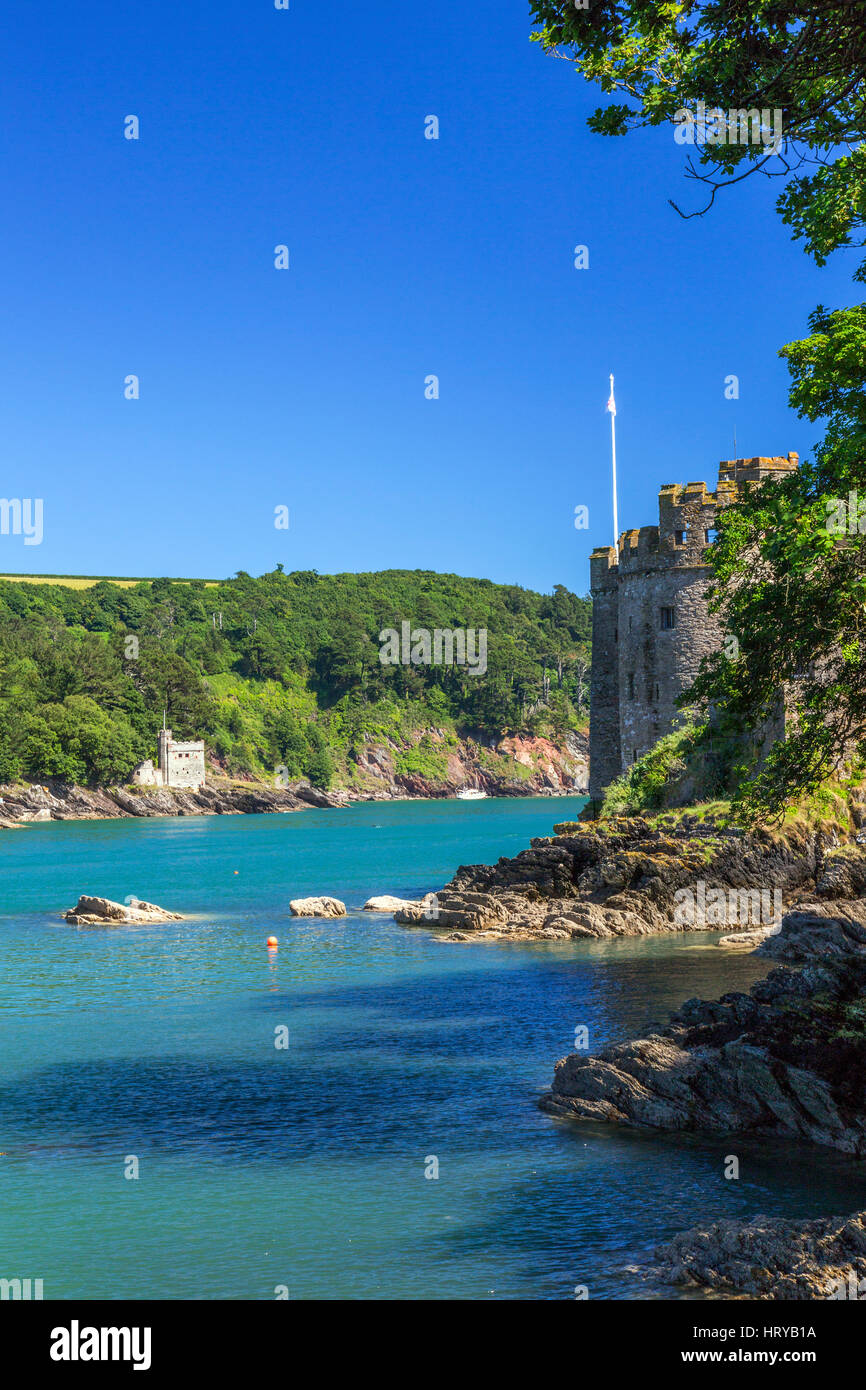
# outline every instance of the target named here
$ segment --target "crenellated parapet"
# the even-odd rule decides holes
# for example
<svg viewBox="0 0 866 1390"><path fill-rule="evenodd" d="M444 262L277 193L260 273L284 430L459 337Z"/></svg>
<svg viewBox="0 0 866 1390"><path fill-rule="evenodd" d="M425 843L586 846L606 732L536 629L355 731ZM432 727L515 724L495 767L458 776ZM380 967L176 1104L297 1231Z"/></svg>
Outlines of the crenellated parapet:
<svg viewBox="0 0 866 1390"><path fill-rule="evenodd" d="M590 792L597 799L607 785L681 721L678 698L693 683L703 658L718 648L723 636L716 618L709 611L707 596L711 573L707 554L720 510L743 497L746 486L788 474L798 468L798 454L721 461L715 492L702 481L661 486L658 496L658 523L621 532L616 550L613 546L595 548L590 557L591 589L593 600L593 649L590 736Z"/></svg>

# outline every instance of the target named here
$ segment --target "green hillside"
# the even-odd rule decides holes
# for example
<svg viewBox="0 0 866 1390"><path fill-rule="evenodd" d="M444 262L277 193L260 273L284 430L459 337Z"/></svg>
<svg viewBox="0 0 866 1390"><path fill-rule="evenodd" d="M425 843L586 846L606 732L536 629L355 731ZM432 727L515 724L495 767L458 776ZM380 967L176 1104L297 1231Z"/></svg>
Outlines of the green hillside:
<svg viewBox="0 0 866 1390"><path fill-rule="evenodd" d="M321 786L351 782L354 755L365 740L389 740L402 748L420 729L439 728L447 741L470 735L486 741L514 732L548 734L559 743L586 718L591 603L558 585L551 596L477 579L419 571L323 576L311 571L286 574L279 568L256 579L243 572L220 584L205 580L99 581L86 588L49 580L0 579L0 782L53 777L70 782L100 784L127 780L136 763L156 753L156 731L165 715L177 738L204 737L211 756L229 776L270 775L279 764ZM465 665L382 665L379 633L407 621L415 628L488 630L487 673L473 675ZM442 755L424 741L401 755L409 772L436 776Z"/></svg>

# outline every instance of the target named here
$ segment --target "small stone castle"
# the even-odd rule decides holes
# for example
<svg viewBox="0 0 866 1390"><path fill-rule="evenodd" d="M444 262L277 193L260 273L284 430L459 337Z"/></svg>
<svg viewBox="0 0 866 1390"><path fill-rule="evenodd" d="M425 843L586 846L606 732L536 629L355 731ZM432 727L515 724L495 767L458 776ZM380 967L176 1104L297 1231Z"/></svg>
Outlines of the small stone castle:
<svg viewBox="0 0 866 1390"><path fill-rule="evenodd" d="M133 772L133 781L139 785L176 787L194 791L205 783L205 746L203 741L179 742L173 740L171 729L164 727L158 732L158 765L155 769L151 759L143 763Z"/></svg>
<svg viewBox="0 0 866 1390"><path fill-rule="evenodd" d="M720 462L717 490L711 493L703 482L662 486L659 495L659 524L625 532L619 537L619 556L613 546L594 549L590 558L593 611L590 729L590 797L600 799L606 787L675 726L680 714L674 701L695 680L702 658L719 647L723 639L719 621L708 612L707 591L711 577L704 552L713 539L718 510L736 500L743 484L783 476L798 468L798 454L790 453L785 457L758 457Z"/></svg>

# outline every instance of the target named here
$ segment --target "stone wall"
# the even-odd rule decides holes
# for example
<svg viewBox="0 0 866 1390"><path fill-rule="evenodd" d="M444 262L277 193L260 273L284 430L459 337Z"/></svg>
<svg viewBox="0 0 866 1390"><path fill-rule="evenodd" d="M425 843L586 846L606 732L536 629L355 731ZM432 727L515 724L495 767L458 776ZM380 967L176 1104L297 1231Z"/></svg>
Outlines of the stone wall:
<svg viewBox="0 0 866 1390"><path fill-rule="evenodd" d="M204 745L200 742L193 743L173 743L169 745L165 784L172 787L198 788L205 780Z"/></svg>
<svg viewBox="0 0 866 1390"><path fill-rule="evenodd" d="M205 766L205 750L203 741L178 742L173 739L171 730L163 727L158 734L158 778L161 785L180 788L195 789L204 784L206 779Z"/></svg>
<svg viewBox="0 0 866 1390"><path fill-rule="evenodd" d="M612 546L594 550L591 557L592 631L592 659L590 684L590 797L599 797L605 787L620 774L621 762L619 679L617 637L618 613L618 573L615 561L616 553ZM595 660L595 652L603 654L602 659Z"/></svg>
<svg viewBox="0 0 866 1390"><path fill-rule="evenodd" d="M590 724L590 796L596 800L616 777L676 726L682 717L675 701L694 681L702 659L720 646L724 636L716 618L709 613L707 595L711 574L706 557L719 509L740 497L743 485L786 474L798 466L796 453L783 458L764 457L720 462L718 490L711 493L703 482L662 486L659 495L659 524L622 533L617 552L609 546L594 550L590 560L593 607L593 647Z"/></svg>

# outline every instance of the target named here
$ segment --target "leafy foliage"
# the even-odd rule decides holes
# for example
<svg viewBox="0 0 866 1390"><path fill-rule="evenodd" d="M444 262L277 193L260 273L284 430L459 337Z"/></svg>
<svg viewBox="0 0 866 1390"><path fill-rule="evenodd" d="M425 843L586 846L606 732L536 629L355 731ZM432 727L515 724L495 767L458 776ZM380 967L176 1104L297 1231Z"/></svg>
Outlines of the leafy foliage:
<svg viewBox="0 0 866 1390"><path fill-rule="evenodd" d="M712 606L736 641L707 659L687 700L713 700L719 725L746 735L777 715L782 691L790 708L785 740L776 744L764 761L759 739L751 757L751 777L737 792L737 807L750 815L773 815L866 751L866 305L838 311L816 310L810 321L812 336L781 349L793 377L791 401L802 417L827 420L827 432L812 461L787 478L749 489L741 502L722 510L711 556L715 579Z"/></svg>
<svg viewBox="0 0 866 1390"><path fill-rule="evenodd" d="M624 94L630 99L600 108L588 119L592 131L619 136L634 128L671 122L679 109L694 110L698 102L725 110L781 110L784 135L783 157L768 166L768 149L754 144L703 145L687 172L710 188L709 207L718 189L757 170L784 178L796 167L809 170L787 182L776 203L784 221L820 265L835 248L862 245L866 228L866 153L859 147L866 131L866 29L862 4L845 0L713 0L683 0L673 4L652 0L591 0L587 8L578 8L572 0L532 0L531 13L540 26L532 36L548 51L574 62L578 71L608 94Z"/></svg>
<svg viewBox="0 0 866 1390"><path fill-rule="evenodd" d="M325 788L339 769L346 774L366 737L399 739L422 727L461 728L496 736L515 731L574 727L585 704L591 605L560 586L547 596L512 586L421 571L329 576L278 569L257 579L243 573L220 585L159 579L125 587L103 581L87 589L0 580L0 781L39 776L101 783L126 779L139 761L155 754L155 736L164 714L178 738L203 737L227 773L250 776L280 766ZM415 627L488 629L487 675L470 675L466 667L382 665L379 633L406 620Z"/></svg>
<svg viewBox="0 0 866 1390"><path fill-rule="evenodd" d="M828 424L824 441L792 477L748 488L738 503L721 511L716 542L709 553L714 572L713 606L729 634L724 647L703 662L698 679L682 700L684 709L703 702L711 720L691 750L690 761L703 758L710 743L732 750L726 779L736 786L734 813L746 818L777 817L835 773L863 761L866 742L866 304L830 312L821 306L811 315L811 335L782 349L792 375L791 403L802 417ZM688 170L710 188L709 208L719 188L761 169L787 178L776 204L785 222L820 266L838 248L864 245L866 220L866 29L863 5L844 0L716 0L658 4L645 0L595 0L583 9L570 0L533 0L532 13L541 26L533 36L547 50L574 61L578 71L608 94L624 93L630 100L597 110L588 122L595 132L619 136L634 127L664 124L700 103L724 111L781 110L785 156L769 169L767 148L747 143L705 144ZM611 795L628 804L662 796L659 778L668 749L633 769ZM786 704L785 739L770 746ZM793 166L813 168L788 179ZM866 261L855 276L866 280Z"/></svg>

